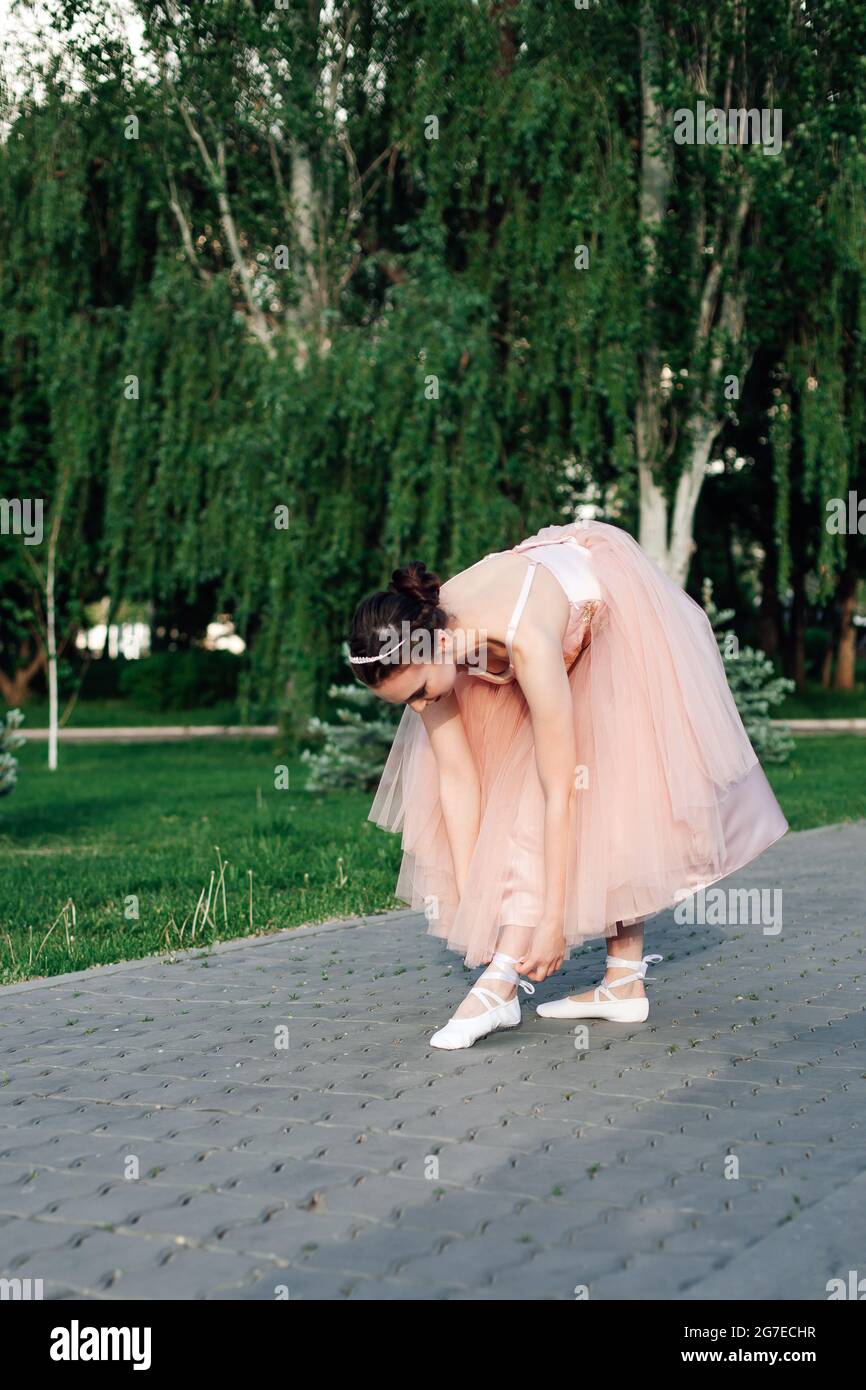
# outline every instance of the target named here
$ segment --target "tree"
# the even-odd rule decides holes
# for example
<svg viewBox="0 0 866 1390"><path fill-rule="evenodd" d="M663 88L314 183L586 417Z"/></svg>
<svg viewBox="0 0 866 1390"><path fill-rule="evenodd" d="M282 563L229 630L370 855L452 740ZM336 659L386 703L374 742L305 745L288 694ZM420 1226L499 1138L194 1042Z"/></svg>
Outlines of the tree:
<svg viewBox="0 0 866 1390"><path fill-rule="evenodd" d="M373 790L380 780L383 764L393 741L399 719L370 689L357 684L347 686L333 686L328 690L329 699L340 701L335 710L336 722L311 721L308 735L314 745L304 750L302 758L309 770L306 785L307 792L347 789Z"/></svg>
<svg viewBox="0 0 866 1390"><path fill-rule="evenodd" d="M776 222L785 217L784 261L811 263L835 187L846 179L863 127L866 94L862 56L866 43L866 17L858 10L852 29L829 0L797 6L774 0L753 11L739 0L677 4L643 0L640 7L641 117L640 217L644 243L644 341L635 434L641 500L640 543L679 582L685 582L694 545L695 513L714 446L727 420L736 421L737 406L758 342L775 326L758 317L760 309L791 304L790 284L780 277ZM807 303L815 304L823 286L819 278L801 285ZM760 141L756 144L757 118L764 114Z"/></svg>
<svg viewBox="0 0 866 1390"><path fill-rule="evenodd" d="M588 7L439 0L342 4L140 0L144 45L135 53L110 12L87 0L68 0L52 13L63 46L6 116L0 222L0 457L10 460L10 487L37 476L47 498L66 460L73 480L64 520L59 608L68 627L85 597L229 611L250 644L248 687L263 699L276 693L300 731L341 670L340 647L354 603L413 555L447 575L592 501L602 516L627 527L683 582L698 533L735 591L761 598L765 631L777 633L792 589L797 662L817 571L829 605L848 561L824 536L823 499L859 466L856 186L863 111L863 17L840 18L828 0L804 6L623 0ZM678 145L674 119L701 100L783 111L785 136L778 156L751 145ZM11 574L3 596L20 613L22 592ZM731 525L723 536L715 510L723 493ZM11 663L27 669L23 630Z"/></svg>

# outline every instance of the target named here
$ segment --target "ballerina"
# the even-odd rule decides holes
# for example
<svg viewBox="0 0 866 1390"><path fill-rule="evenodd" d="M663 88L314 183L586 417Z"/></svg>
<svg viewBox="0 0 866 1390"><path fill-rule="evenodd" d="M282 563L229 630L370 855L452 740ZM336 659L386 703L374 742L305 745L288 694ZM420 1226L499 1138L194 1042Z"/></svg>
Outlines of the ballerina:
<svg viewBox="0 0 866 1390"><path fill-rule="evenodd" d="M647 966L662 956L642 956L645 919L752 861L789 828L736 711L710 622L703 610L655 565L624 530L600 521L547 527L510 550L492 553L443 584L419 561L395 571L388 590L370 595L356 608L349 638L349 660L357 677L384 701L405 707L368 816L379 826L402 835L403 854L395 895L426 914L429 930L472 965L488 965L453 1016L430 1040L434 1047L460 1048L521 1021L520 994L560 969L573 948L597 936L609 941L605 977L595 989L538 1006L543 1017L641 1022L649 1015L644 983Z"/></svg>

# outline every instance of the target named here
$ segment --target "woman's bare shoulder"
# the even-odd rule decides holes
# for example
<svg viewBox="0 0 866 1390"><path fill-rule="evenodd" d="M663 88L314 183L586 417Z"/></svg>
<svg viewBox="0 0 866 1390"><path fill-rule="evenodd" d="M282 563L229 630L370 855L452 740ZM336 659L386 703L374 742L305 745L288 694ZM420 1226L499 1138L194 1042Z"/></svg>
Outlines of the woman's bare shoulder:
<svg viewBox="0 0 866 1390"><path fill-rule="evenodd" d="M496 552L455 575L442 586L441 595L446 607L453 602L464 622L486 628L491 637L499 640L503 638L521 591L530 561L525 554L513 551ZM570 616L570 603L558 580L542 564L537 564L520 621L520 628L533 629L561 637L565 632Z"/></svg>

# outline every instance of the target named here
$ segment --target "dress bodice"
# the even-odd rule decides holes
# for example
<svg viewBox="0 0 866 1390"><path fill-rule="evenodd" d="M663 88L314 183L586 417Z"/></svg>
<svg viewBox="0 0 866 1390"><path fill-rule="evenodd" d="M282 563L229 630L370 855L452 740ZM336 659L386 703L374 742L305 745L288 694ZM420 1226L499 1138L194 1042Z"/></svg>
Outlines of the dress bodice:
<svg viewBox="0 0 866 1390"><path fill-rule="evenodd" d="M510 552L492 552L484 557L485 561L500 553L525 553L529 564L522 588L510 620L506 637L509 666L503 673L495 674L468 666L467 673L492 684L505 685L516 680L512 655L512 643L532 582L537 565L542 564L556 577L568 599L571 609L569 621L563 637L563 656L566 668L570 671L591 640L592 623L603 601L601 590L593 570L589 551L573 536L554 541L521 543Z"/></svg>

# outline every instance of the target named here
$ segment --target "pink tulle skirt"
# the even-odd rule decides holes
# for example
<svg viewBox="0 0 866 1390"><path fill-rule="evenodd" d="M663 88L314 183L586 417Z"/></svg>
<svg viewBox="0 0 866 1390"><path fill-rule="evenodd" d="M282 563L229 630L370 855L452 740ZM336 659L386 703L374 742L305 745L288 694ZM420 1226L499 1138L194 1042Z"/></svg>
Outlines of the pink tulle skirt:
<svg viewBox="0 0 866 1390"><path fill-rule="evenodd" d="M655 914L750 862L787 831L788 825L750 743L729 688L713 631L704 610L656 566L627 532L607 523L585 521L545 528L513 549L519 551L573 537L588 548L603 598L592 619L591 638L569 673L578 765L569 826L564 935L570 948L590 938L616 936L618 923L629 924ZM490 961L504 925L533 928L541 920L544 898L544 796L537 774L529 709L517 683L498 686L458 673L455 691L481 785L481 823L463 894L458 896L439 795L436 761L420 714L405 709L368 816L378 827L402 834L403 856L395 892L399 899L425 912L429 930L473 966Z"/></svg>

